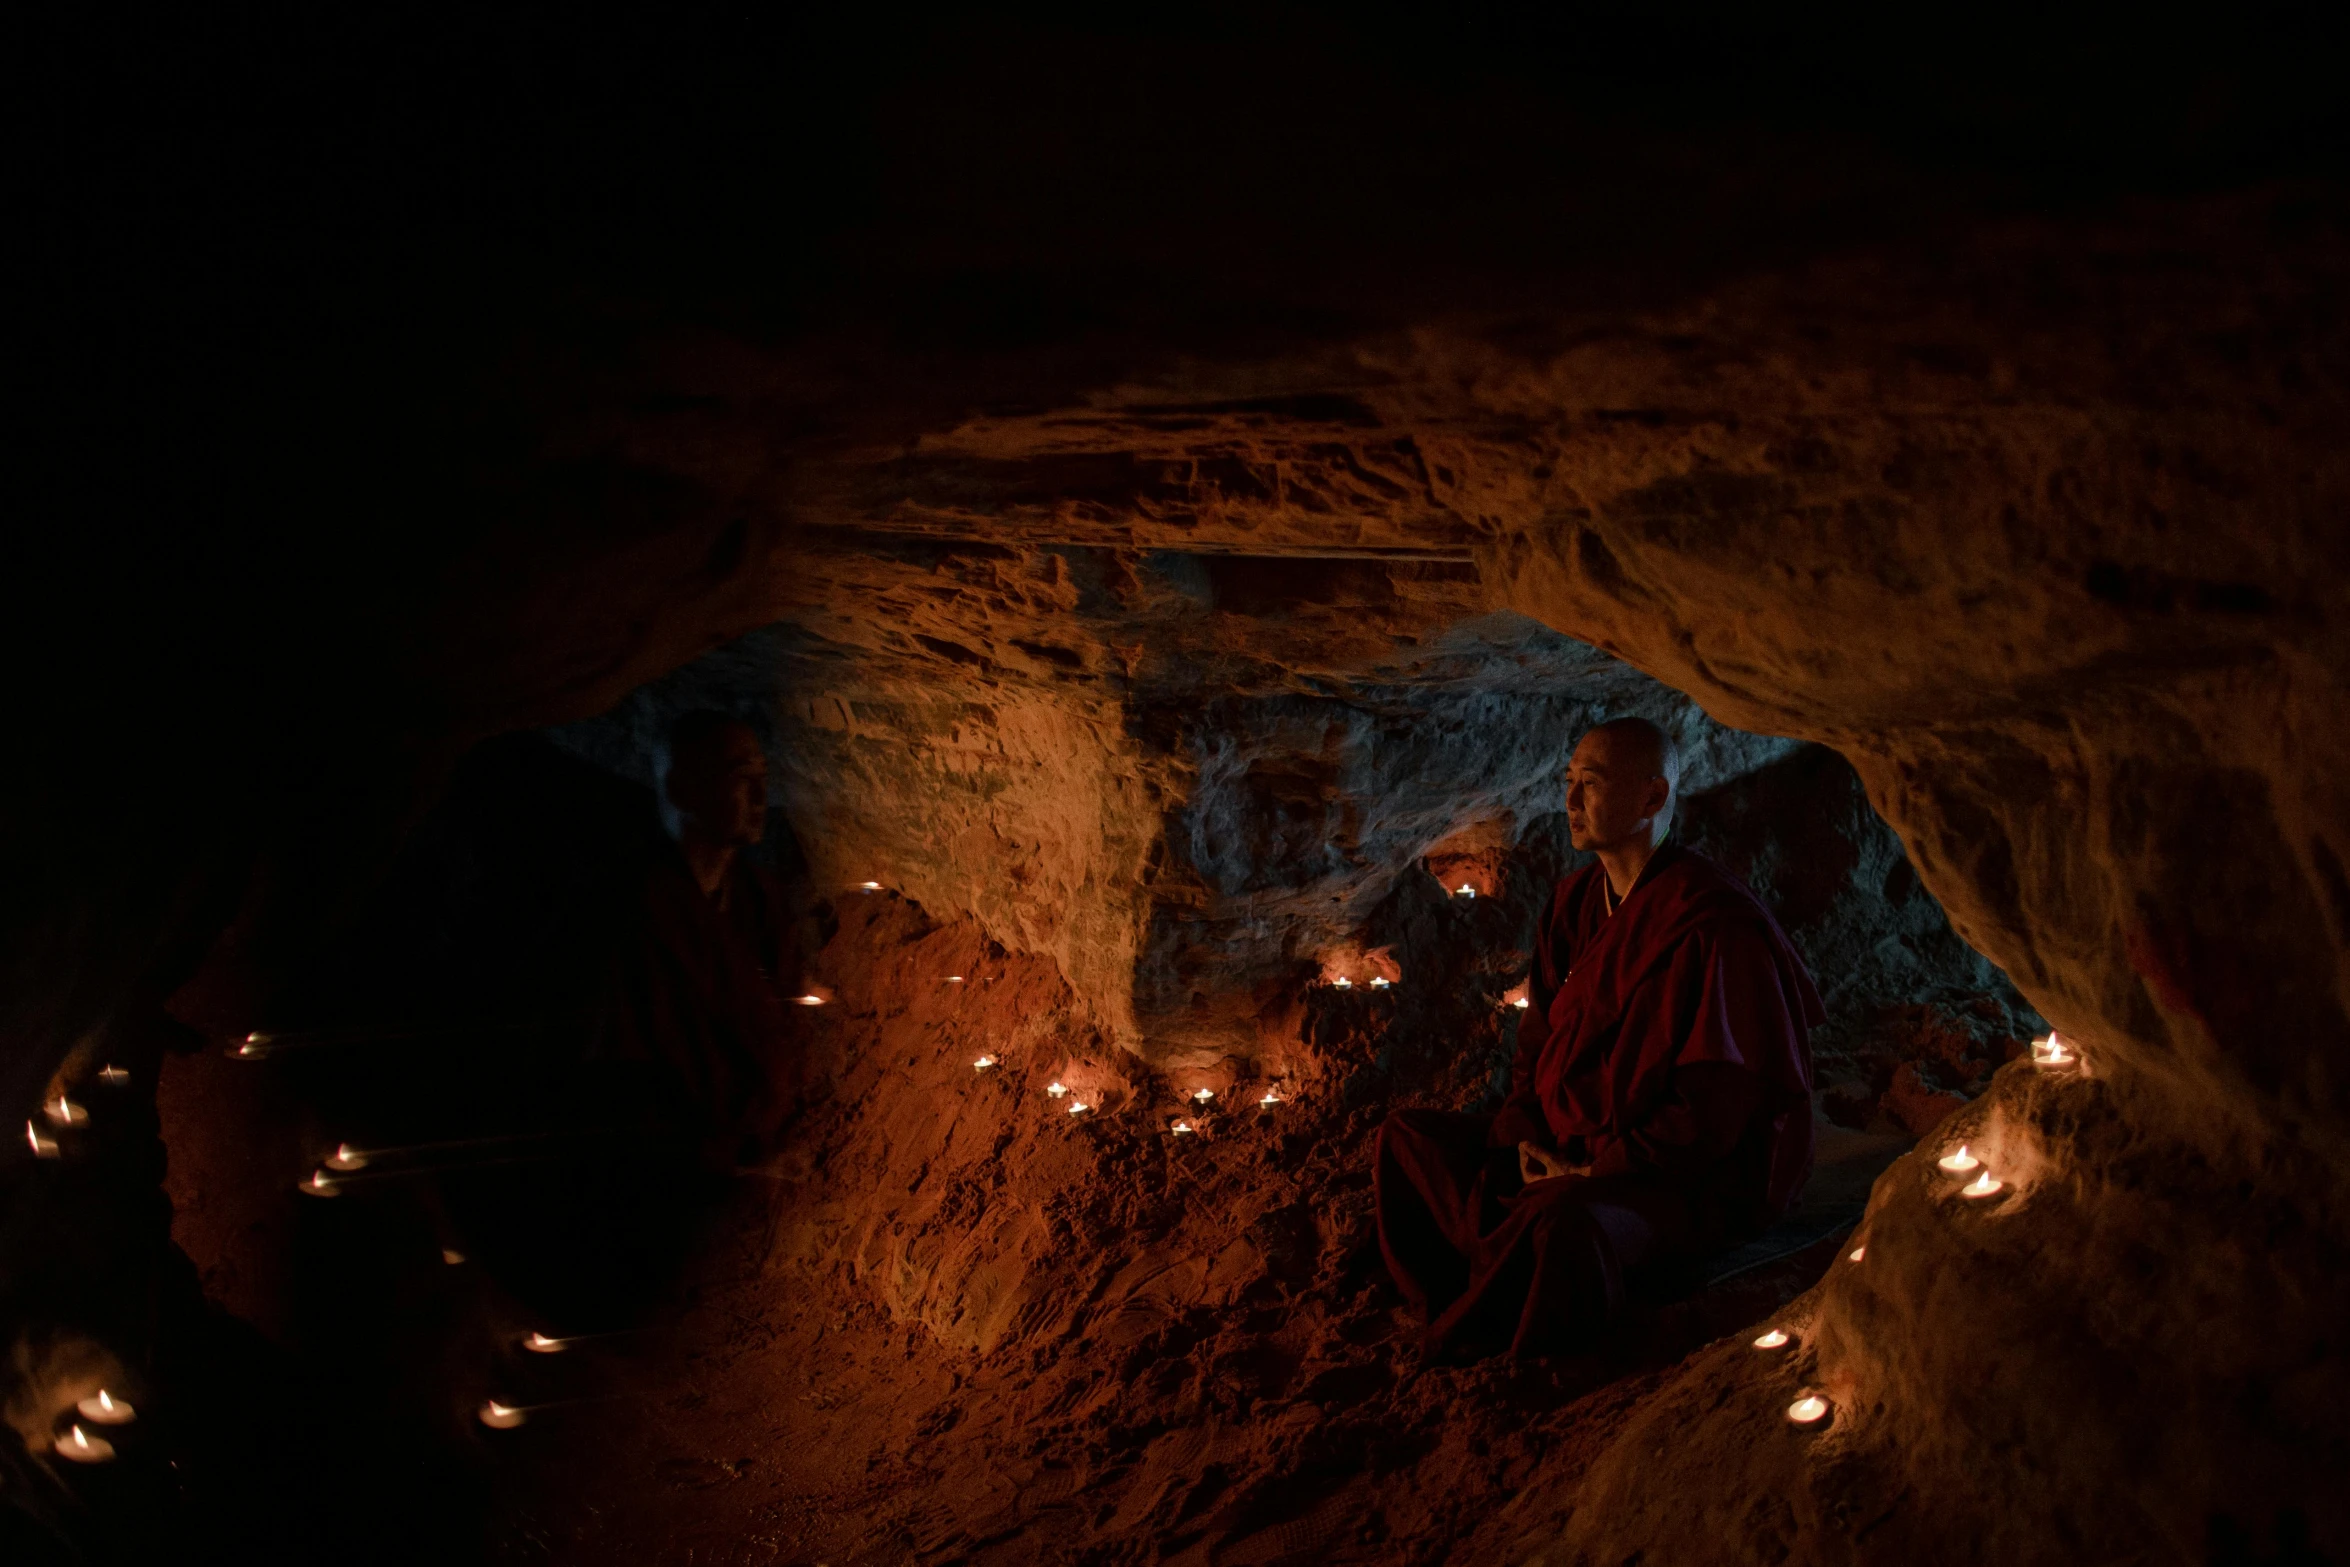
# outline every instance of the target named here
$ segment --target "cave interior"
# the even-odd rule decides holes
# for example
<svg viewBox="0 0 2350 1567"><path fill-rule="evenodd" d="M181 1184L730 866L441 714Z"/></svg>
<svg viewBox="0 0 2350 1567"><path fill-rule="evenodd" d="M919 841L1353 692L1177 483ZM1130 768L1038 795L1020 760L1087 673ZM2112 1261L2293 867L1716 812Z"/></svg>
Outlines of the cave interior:
<svg viewBox="0 0 2350 1567"><path fill-rule="evenodd" d="M2350 411L2343 23L2318 12L2134 22L1820 19L1298 7L1072 22L922 13L545 23L467 15L283 29L189 17L123 33L44 23L19 320L35 377L9 620L20 669L1 914L0 1075L25 1134L0 1155L0 1550L10 1562L1083 1563L2350 1563L2350 726L2343 719ZM1814 976L1812 1177L1774 1225L1640 1284L1589 1341L1543 1357L1431 1355L1381 1253L1370 1150L1391 1112L1502 1101L1545 905L1575 871L1560 778L1586 730L1631 715L1671 735L1682 763L1674 836L1750 886ZM650 868L672 855L671 734L710 712L745 725L765 766L761 867L790 971L773 1137L713 1158L618 1039Z"/></svg>

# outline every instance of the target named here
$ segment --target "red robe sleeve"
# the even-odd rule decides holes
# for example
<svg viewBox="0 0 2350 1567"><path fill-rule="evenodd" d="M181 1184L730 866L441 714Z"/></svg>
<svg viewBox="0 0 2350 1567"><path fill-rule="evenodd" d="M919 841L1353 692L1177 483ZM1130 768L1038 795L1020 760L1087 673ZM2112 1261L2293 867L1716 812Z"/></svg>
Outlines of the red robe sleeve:
<svg viewBox="0 0 2350 1567"><path fill-rule="evenodd" d="M1622 1124L1591 1137L1589 1151L1594 1176L1640 1169L1697 1177L1723 1166L1769 1092L1761 1069L1793 1018L1777 972L1774 948L1762 930L1734 926L1687 938L1662 977L1658 1004L1643 1009L1644 1027L1619 1039L1617 1048L1639 1064Z"/></svg>

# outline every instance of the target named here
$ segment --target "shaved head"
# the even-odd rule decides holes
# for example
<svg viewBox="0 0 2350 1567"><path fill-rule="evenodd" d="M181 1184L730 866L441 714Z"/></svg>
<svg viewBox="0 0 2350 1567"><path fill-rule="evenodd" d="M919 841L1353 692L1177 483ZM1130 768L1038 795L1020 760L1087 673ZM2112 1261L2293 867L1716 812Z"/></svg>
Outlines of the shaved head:
<svg viewBox="0 0 2350 1567"><path fill-rule="evenodd" d="M1667 731L1650 720L1636 716L1624 716L1599 724L1587 733L1585 740L1600 739L1614 765L1646 777L1662 778L1677 798L1681 761L1677 745Z"/></svg>
<svg viewBox="0 0 2350 1567"><path fill-rule="evenodd" d="M1606 854L1629 853L1643 858L1662 842L1669 829L1677 797L1681 765L1677 746L1666 731L1646 718L1627 716L1596 725L1577 744L1567 774L1567 811L1571 842L1579 849Z"/></svg>

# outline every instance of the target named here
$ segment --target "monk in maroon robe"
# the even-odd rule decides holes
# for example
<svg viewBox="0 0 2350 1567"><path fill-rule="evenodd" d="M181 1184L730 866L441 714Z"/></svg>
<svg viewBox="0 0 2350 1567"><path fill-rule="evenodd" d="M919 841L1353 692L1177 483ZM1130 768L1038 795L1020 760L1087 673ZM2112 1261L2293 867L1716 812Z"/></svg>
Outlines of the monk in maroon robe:
<svg viewBox="0 0 2350 1567"><path fill-rule="evenodd" d="M1597 860L1559 884L1538 929L1534 968L1507 1100L1495 1116L1408 1109L1391 1114L1378 1135L1375 1178L1382 1250L1398 1286L1427 1316L1429 1354L1545 1353L1585 1341L1621 1307L1628 1282L1664 1264L1693 1261L1755 1235L1787 1210L1808 1176L1812 1151L1810 1031L1823 1017L1812 979L1773 918L1738 880L1698 854L1666 843L1679 768L1670 738L1646 720L1624 719L1593 729L1578 745L1566 779L1570 838Z"/></svg>
<svg viewBox="0 0 2350 1567"><path fill-rule="evenodd" d="M799 1096L789 1005L802 990L800 915L781 880L749 858L765 831L767 762L756 735L746 723L701 712L682 719L672 732L665 792L680 823L674 851L657 853L646 877L644 930L620 983L614 1027L616 1055L653 1065L673 1113L683 1117L707 1164L723 1168L763 1156Z"/></svg>

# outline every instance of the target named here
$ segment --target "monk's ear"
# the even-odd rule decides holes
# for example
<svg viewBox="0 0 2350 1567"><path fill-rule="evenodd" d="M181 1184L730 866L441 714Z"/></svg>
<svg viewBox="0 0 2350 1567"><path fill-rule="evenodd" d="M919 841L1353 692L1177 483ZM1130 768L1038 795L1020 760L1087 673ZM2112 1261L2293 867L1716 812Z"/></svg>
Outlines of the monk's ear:
<svg viewBox="0 0 2350 1567"><path fill-rule="evenodd" d="M1670 810L1673 802L1671 784L1661 776L1649 781L1645 815L1661 818Z"/></svg>

